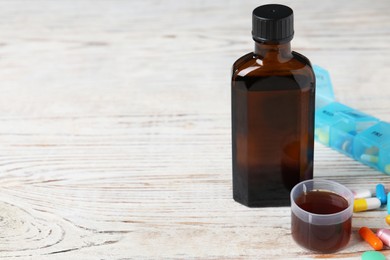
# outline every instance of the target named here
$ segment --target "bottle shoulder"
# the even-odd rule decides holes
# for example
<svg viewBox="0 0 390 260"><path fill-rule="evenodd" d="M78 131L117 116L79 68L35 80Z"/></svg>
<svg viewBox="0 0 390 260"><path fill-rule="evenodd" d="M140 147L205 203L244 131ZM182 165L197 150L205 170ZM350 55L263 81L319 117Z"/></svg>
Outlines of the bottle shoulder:
<svg viewBox="0 0 390 260"><path fill-rule="evenodd" d="M289 76L297 74L308 77L314 81L315 79L314 71L313 71L311 63L308 58L301 54L296 52L292 52L292 56L288 59L286 59L281 62L277 60L264 60L253 52L251 52L236 60L233 65L232 72L232 79L247 77L252 77L283 76Z"/></svg>
<svg viewBox="0 0 390 260"><path fill-rule="evenodd" d="M314 91L315 87L315 76L310 62L304 55L294 52L293 51L289 57L281 61L279 60L265 60L253 53L249 53L243 56L236 61L233 66L232 79L232 88L245 89L249 91L291 90Z"/></svg>
<svg viewBox="0 0 390 260"><path fill-rule="evenodd" d="M233 63L232 72L232 74L233 78L239 74L246 74L246 71L250 70L254 70L258 69L258 65L256 65L256 61L257 59L256 55L252 52L250 52L239 58Z"/></svg>

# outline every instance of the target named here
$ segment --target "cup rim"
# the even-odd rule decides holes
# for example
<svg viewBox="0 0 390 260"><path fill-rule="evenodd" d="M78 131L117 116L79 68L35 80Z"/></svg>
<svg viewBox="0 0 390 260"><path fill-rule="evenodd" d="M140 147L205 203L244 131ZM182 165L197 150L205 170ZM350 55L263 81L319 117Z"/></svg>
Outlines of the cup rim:
<svg viewBox="0 0 390 260"><path fill-rule="evenodd" d="M309 179L311 180L306 180L299 183L294 186L290 193L291 204L291 208L293 205L302 212L306 214L309 214L316 217L322 217L320 218L327 217L331 217L349 213L350 211L352 216L353 212L351 210L353 206L353 202L354 198L353 194L351 190L345 186L335 181L320 179ZM350 196L350 199L347 198L335 192L333 192L345 198L349 204L347 208L339 212L335 213L327 214L323 214L313 213L305 210L298 206L293 198L293 193L297 188L297 187L301 185L310 182L321 182L329 184L335 185L343 189L345 189Z"/></svg>

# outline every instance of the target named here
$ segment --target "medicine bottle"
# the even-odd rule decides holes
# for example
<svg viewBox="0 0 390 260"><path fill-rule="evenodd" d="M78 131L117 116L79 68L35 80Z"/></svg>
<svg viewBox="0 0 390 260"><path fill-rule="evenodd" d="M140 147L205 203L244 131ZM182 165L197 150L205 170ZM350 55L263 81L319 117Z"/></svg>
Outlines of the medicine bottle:
<svg viewBox="0 0 390 260"><path fill-rule="evenodd" d="M294 185L303 180L312 179L313 175L314 123L315 91L315 76L309 60L298 52L292 52L290 42L294 36L293 19L293 10L286 6L274 4L257 7L252 13L252 35L255 42L255 47L254 51L238 59L233 65L231 89L232 103L232 150L233 172L233 196L236 201L250 207L286 206L290 205L289 194Z"/></svg>

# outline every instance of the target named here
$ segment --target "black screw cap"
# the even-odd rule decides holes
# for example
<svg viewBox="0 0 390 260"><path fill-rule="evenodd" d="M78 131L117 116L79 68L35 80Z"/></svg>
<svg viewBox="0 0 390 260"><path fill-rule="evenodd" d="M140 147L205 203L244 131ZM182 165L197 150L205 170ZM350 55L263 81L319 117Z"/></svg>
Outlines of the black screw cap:
<svg viewBox="0 0 390 260"><path fill-rule="evenodd" d="M293 17L293 10L289 7L283 5L275 4L269 4L260 6L253 10L252 17L252 36L255 41L265 43L275 44L284 43L288 42L292 40L294 34Z"/></svg>

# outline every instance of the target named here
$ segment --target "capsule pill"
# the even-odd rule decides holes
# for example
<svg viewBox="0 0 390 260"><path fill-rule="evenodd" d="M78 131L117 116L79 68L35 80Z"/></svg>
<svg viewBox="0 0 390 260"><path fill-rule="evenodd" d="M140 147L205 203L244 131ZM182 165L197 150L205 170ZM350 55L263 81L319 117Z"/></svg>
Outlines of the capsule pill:
<svg viewBox="0 0 390 260"><path fill-rule="evenodd" d="M387 215L385 218L386 223L389 225L390 225L390 215Z"/></svg>
<svg viewBox="0 0 390 260"><path fill-rule="evenodd" d="M375 146L370 146L372 147L367 148L365 151L366 154L373 155L378 155L379 151L379 148Z"/></svg>
<svg viewBox="0 0 390 260"><path fill-rule="evenodd" d="M364 198L368 198L372 197L372 194L370 190L366 189L359 189L357 190L352 190L352 194L353 193L355 199Z"/></svg>
<svg viewBox="0 0 390 260"><path fill-rule="evenodd" d="M380 200L382 205L385 205L387 202L387 196L385 188L383 184L378 184L376 187L376 197Z"/></svg>
<svg viewBox="0 0 390 260"><path fill-rule="evenodd" d="M329 146L329 132L321 128L318 128L314 131L316 131L316 134L319 142L325 145Z"/></svg>
<svg viewBox="0 0 390 260"><path fill-rule="evenodd" d="M380 239L386 246L390 246L390 230L388 229L379 229L376 234Z"/></svg>
<svg viewBox="0 0 390 260"><path fill-rule="evenodd" d="M358 199L354 200L353 210L354 212L358 212L376 209L380 207L381 205L381 201L377 198L373 197L375 198L366 198Z"/></svg>
<svg viewBox="0 0 390 260"><path fill-rule="evenodd" d="M390 175L390 164L387 164L384 168L385 173Z"/></svg>
<svg viewBox="0 0 390 260"><path fill-rule="evenodd" d="M360 157L361 160L365 162L372 163L378 163L379 159L378 156L366 154L362 154Z"/></svg>
<svg viewBox="0 0 390 260"><path fill-rule="evenodd" d="M383 242L367 227L363 227L359 229L359 234L367 243L371 245L371 247L378 251L379 250L383 249Z"/></svg>

